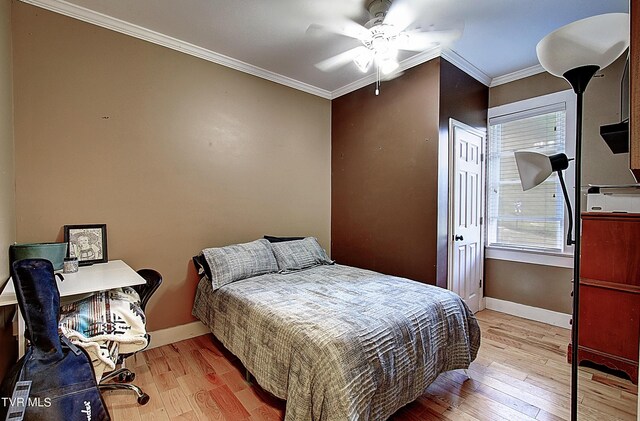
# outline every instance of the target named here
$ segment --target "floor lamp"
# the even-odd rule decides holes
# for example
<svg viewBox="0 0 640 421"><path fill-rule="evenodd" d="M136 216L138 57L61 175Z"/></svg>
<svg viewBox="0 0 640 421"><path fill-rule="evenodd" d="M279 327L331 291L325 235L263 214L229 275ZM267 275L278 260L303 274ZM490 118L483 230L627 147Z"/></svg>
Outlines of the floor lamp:
<svg viewBox="0 0 640 421"><path fill-rule="evenodd" d="M583 95L589 82L597 71L609 65L619 57L629 46L629 15L625 13L611 13L591 17L574 22L560 28L544 37L536 47L538 58L543 68L553 75L564 78L569 82L577 96L575 163L575 195L574 206L575 236L573 241L569 230L567 242L574 244L573 291L571 391L571 421L577 420L578 340L579 312L580 255L581 161L583 102ZM534 176L529 182L542 183L554 170L562 177L561 170L568 167L563 160L561 169L557 164L552 169L554 157L547 157L537 159L543 167L535 180L535 171L529 166L529 176ZM518 164L525 163L527 157L521 155ZM529 156L529 164L535 166L536 159ZM568 204L567 188L563 188L565 199ZM521 179L525 187L525 180L521 171ZM567 211L571 214L570 205Z"/></svg>

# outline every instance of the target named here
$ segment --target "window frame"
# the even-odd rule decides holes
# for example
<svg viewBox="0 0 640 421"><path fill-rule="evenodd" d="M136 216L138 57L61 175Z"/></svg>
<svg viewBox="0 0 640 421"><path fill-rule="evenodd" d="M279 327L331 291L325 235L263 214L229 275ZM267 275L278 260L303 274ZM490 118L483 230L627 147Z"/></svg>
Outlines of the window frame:
<svg viewBox="0 0 640 421"><path fill-rule="evenodd" d="M488 109L487 118L487 152L486 169L487 173L485 189L485 203L489 203L489 159L492 143L490 137L492 120L504 118L514 114L523 114L522 118L526 118L526 114L535 110L548 108L558 104L564 103L565 113L565 154L570 158L575 157L576 119L576 94L570 89L562 91L522 100L494 107ZM563 240L563 249L559 251L539 248L498 245L489 245L489 210L488 205L485 209L485 258L513 261L568 268L573 267L573 246L568 246ZM563 173L572 208L574 208L575 176L573 169L573 161L571 161L568 169ZM568 220L567 212L563 197L558 198L563 201L564 217L564 231L563 239L565 239Z"/></svg>

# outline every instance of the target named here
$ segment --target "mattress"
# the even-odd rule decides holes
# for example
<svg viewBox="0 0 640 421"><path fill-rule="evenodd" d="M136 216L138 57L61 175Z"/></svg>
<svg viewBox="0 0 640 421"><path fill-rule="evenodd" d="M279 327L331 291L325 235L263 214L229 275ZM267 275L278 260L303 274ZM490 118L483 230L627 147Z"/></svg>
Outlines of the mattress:
<svg viewBox="0 0 640 421"><path fill-rule="evenodd" d="M460 297L448 290L405 279L342 265L323 265L287 274L273 273L252 277L223 286L214 292L208 279L204 277L198 285L193 312L232 353L236 355L264 389L286 401L285 420L384 420L404 405L416 399L440 373L455 369L467 368L475 358L480 344L480 330L474 317Z"/></svg>

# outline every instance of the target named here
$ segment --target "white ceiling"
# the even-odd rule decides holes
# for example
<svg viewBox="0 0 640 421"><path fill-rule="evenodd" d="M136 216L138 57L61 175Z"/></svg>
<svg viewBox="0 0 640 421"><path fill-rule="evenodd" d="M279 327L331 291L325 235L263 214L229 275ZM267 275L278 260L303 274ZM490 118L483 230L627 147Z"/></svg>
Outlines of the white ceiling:
<svg viewBox="0 0 640 421"><path fill-rule="evenodd" d="M327 98L333 98L373 82L374 74L362 74L352 63L334 72L325 73L317 69L314 64L336 54L359 45L359 41L339 35L306 32L309 25L352 19L362 24L368 20L368 14L364 9L364 0L57 0L22 0L45 8L198 56L212 61ZM578 19L609 12L628 12L628 0L394 0L407 3L419 16L412 27L443 29L465 25L462 37L447 48L418 53L401 52L402 69L418 64L441 54L487 85L496 84L541 71L534 49L537 42L552 30Z"/></svg>

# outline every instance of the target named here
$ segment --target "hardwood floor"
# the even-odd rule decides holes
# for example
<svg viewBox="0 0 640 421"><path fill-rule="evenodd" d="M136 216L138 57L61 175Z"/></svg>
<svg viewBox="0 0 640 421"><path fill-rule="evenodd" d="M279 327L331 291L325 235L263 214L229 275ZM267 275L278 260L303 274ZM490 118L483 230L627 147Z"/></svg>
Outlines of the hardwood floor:
<svg viewBox="0 0 640 421"><path fill-rule="evenodd" d="M482 341L480 352L468 371L469 378L460 370L441 374L421 397L398 411L390 420L480 420L569 420L570 394L570 366L566 362L566 348L570 334L568 330L491 311L485 310L476 315L481 325ZM152 397L146 406L140 406L131 392L105 392L105 399L114 421L155 420L214 420L241 421L282 420L286 403L273 397L256 385L251 386L245 382L243 365L209 334L146 351L128 363L136 373L136 383ZM579 420L636 420L637 387L626 380L588 368L581 368L579 378Z"/></svg>

